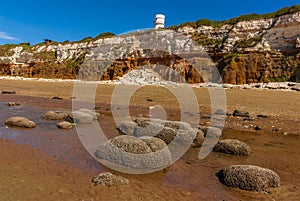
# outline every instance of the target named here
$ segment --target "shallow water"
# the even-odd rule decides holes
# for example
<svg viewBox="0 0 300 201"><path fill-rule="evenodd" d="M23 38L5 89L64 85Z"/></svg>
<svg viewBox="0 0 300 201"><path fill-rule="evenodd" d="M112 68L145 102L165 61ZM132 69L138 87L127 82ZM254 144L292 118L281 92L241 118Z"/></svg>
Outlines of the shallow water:
<svg viewBox="0 0 300 201"><path fill-rule="evenodd" d="M18 143L24 144L28 144L39 149L43 152L51 155L60 161L69 161L77 167L89 171L95 171L103 169L93 158L88 155L81 143L76 133L76 129L70 130L66 130L60 129L55 125L60 121L49 121L42 118L42 117L47 111L52 110L57 111L57 109L45 109L36 107L26 104L22 104L21 106L11 107L6 106L0 102L0 109L1 113L0 122L0 138L7 138L15 140ZM36 123L37 127L33 129L26 129L14 127L8 127L4 124L5 120L12 116L22 116L28 118Z"/></svg>
<svg viewBox="0 0 300 201"><path fill-rule="evenodd" d="M226 187L219 183L215 173L222 168L229 165L242 164L246 164L257 165L275 170L281 176L282 180L283 189L291 194L289 198L293 199L299 195L300 160L299 156L300 152L296 145L299 141L299 136L289 136L277 135L260 132L249 132L230 130L225 130L222 138L233 138L242 140L249 144L253 153L248 157L240 157L232 156L216 153L212 153L206 158L202 160L198 159L199 149L191 149L177 162L165 170L150 174L144 175L127 175L127 177L139 180L150 184L163 185L185 189L191 192L196 192L204 200L251 200L255 199L260 200L279 198L276 191L271 195L259 194L255 192L248 192L236 190ZM42 118L43 114L50 110L58 110L60 109L38 107L26 103L16 107L9 107L0 102L0 109L1 113L0 122L0 137L12 139L18 143L27 144L37 148L45 153L50 154L60 162L67 161L75 165L78 169L95 173L108 170L91 157L81 143L75 129L69 131L58 129L56 125L57 121L49 121ZM7 128L4 124L5 120L12 116L24 116L36 122L38 126L33 129ZM103 125L113 134L115 130L110 118L102 120Z"/></svg>

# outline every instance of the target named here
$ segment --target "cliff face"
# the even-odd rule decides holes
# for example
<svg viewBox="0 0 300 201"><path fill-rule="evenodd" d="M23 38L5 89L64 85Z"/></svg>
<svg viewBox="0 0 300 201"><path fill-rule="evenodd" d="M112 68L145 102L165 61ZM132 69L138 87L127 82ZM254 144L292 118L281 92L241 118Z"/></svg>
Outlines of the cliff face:
<svg viewBox="0 0 300 201"><path fill-rule="evenodd" d="M234 24L225 24L220 27L207 26L203 25L196 27L189 25L177 27L176 31L188 36L203 47L209 54L212 58L222 76L225 83L236 84L240 84L256 82L281 81L300 81L300 11L292 14L287 14L267 19L261 19L244 21L240 21ZM28 77L65 78L75 78L86 55L94 48L100 46L104 48L109 52L110 48L107 44L117 43L122 40L122 36L112 38L103 38L88 42L40 44L35 46L29 46L25 44L12 46L0 46L0 75L16 75ZM121 76L140 65L147 63L169 65L172 59L166 56L162 56L150 61L144 58L131 57L120 60L111 65L105 74L101 75L101 79L115 79L119 76ZM191 82L198 82L203 80L198 75L191 70L189 65L177 59L178 63L175 69L179 69L181 75ZM166 74L171 75L172 68ZM168 75L165 79L171 79ZM170 33L166 30L166 34Z"/></svg>

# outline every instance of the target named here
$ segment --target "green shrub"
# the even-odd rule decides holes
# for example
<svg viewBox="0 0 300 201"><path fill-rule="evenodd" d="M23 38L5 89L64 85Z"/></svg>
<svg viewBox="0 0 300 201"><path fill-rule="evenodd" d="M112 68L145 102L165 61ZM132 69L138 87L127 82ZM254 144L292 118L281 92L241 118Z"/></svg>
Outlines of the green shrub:
<svg viewBox="0 0 300 201"><path fill-rule="evenodd" d="M259 43L260 41L261 43L262 37L263 36L255 36L251 38L248 38L242 39L236 42L236 46L240 48L246 48L253 47Z"/></svg>
<svg viewBox="0 0 300 201"><path fill-rule="evenodd" d="M12 56L14 53L14 51L12 51L13 48L18 47L23 47L23 51L29 48L30 48L30 44L28 41L27 43L13 44L8 44L0 45L0 56Z"/></svg>
<svg viewBox="0 0 300 201"><path fill-rule="evenodd" d="M272 78L268 78L268 81L271 82L286 82L287 81L285 76L283 75L280 77Z"/></svg>
<svg viewBox="0 0 300 201"><path fill-rule="evenodd" d="M83 62L84 62L86 54L88 54L91 52L89 51L84 51L84 52L79 55L79 56L71 58L72 59L67 60L67 66L70 68L77 68L79 69Z"/></svg>
<svg viewBox="0 0 300 201"><path fill-rule="evenodd" d="M98 35L94 38L96 40L104 38L107 38L115 36L115 34L110 32L106 32L102 33Z"/></svg>
<svg viewBox="0 0 300 201"><path fill-rule="evenodd" d="M35 53L33 56L34 59L38 59L42 61L56 61L56 56L54 51L42 51L38 53Z"/></svg>

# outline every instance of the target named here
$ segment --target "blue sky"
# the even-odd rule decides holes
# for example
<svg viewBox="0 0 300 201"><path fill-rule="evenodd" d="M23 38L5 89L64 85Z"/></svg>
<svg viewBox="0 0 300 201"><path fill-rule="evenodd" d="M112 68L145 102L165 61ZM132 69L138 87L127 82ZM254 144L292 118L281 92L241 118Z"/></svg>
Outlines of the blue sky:
<svg viewBox="0 0 300 201"><path fill-rule="evenodd" d="M82 1L60 0L45 1L39 0L14 0L12 1L2 1L0 11L0 44L11 43L29 42L33 44L41 42L47 38L57 41L62 41L66 40L75 41L89 36L94 37L103 32L111 32L118 34L133 30L153 27L153 21L155 13L162 13L166 15L166 25L169 26L179 24L190 21L195 21L201 18L206 18L214 20L220 20L232 18L243 14L272 12L286 6L291 6L295 4L300 4L300 0L212 0L208 1L194 0L117 0L113 1L89 0Z"/></svg>

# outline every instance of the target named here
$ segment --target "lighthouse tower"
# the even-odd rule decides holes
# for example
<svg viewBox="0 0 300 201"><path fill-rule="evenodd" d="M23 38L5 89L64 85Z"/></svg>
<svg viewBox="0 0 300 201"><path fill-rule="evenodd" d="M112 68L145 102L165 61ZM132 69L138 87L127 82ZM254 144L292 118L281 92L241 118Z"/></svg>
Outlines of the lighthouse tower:
<svg viewBox="0 0 300 201"><path fill-rule="evenodd" d="M155 17L154 21L154 25L155 29L162 28L166 27L165 26L165 15L161 14L156 14Z"/></svg>

